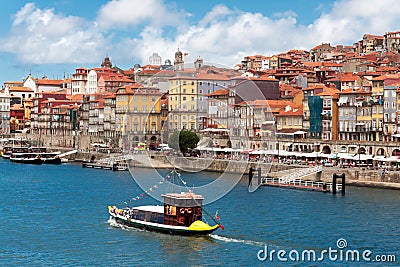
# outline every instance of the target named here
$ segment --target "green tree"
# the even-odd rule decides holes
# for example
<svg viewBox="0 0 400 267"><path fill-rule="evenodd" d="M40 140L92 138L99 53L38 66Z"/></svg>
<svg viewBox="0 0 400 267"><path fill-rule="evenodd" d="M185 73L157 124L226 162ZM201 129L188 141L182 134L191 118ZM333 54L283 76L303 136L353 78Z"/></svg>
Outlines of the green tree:
<svg viewBox="0 0 400 267"><path fill-rule="evenodd" d="M192 149L196 147L198 142L199 142L199 138L196 133L193 132L188 130L183 130L181 131L177 131L173 133L169 139L168 144L168 146L174 149L179 150L182 152L188 152L189 149Z"/></svg>

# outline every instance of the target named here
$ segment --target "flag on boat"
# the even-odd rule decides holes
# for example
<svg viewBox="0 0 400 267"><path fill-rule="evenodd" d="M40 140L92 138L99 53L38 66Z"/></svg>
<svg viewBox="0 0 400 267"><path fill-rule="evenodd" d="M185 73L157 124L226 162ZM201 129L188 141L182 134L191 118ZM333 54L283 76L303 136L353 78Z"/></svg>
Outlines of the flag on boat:
<svg viewBox="0 0 400 267"><path fill-rule="evenodd" d="M215 219L220 220L220 218L218 214L218 210L217 210L215 215Z"/></svg>

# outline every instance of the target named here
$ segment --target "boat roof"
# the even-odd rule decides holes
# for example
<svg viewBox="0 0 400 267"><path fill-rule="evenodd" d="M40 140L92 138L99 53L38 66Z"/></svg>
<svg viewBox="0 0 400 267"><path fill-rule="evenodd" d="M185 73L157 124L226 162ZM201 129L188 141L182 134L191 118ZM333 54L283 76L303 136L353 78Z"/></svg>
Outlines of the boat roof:
<svg viewBox="0 0 400 267"><path fill-rule="evenodd" d="M164 206L158 206L160 205L154 206L149 205L147 206L143 206L133 207L133 209L144 211L150 212L163 213L164 213Z"/></svg>
<svg viewBox="0 0 400 267"><path fill-rule="evenodd" d="M204 199L202 195L199 195L192 192L181 192L180 194L178 193L171 193L161 195L164 197L179 199Z"/></svg>

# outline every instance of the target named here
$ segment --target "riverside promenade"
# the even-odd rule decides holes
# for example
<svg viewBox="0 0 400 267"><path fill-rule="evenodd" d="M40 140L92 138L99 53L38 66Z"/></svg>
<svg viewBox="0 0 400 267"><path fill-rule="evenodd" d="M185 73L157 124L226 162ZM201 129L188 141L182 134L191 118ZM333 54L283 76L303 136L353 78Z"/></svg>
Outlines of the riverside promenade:
<svg viewBox="0 0 400 267"><path fill-rule="evenodd" d="M262 176L265 177L278 178L312 166L280 163L275 162L271 163L239 161L233 160L217 159L190 157L183 157L167 156L160 152L156 151L143 151L134 155L134 159L130 161L131 166L137 167L163 169L168 168L175 168L183 170L198 171L224 172L248 174L250 166L254 169L261 168ZM389 189L400 189L400 171L392 171L382 174L382 169L372 170L365 168L360 168L322 167L322 173L318 176L314 174L302 179L313 181L331 182L333 174L346 174L346 185L371 187ZM81 162L84 161L97 160L112 157L116 157L122 155L119 153L99 153L95 151L78 151L78 153L69 156L69 160Z"/></svg>

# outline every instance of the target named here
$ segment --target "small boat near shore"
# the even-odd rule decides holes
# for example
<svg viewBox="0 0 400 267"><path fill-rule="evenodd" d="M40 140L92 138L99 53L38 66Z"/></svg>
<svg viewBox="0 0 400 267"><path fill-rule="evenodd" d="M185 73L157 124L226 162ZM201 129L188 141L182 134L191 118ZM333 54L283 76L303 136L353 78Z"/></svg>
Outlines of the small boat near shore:
<svg viewBox="0 0 400 267"><path fill-rule="evenodd" d="M62 161L59 155L60 155L60 152L48 152L46 153L39 153L39 155L41 158L44 164L61 164L62 162Z"/></svg>
<svg viewBox="0 0 400 267"><path fill-rule="evenodd" d="M13 162L17 163L30 164L42 164L43 162L39 154L35 153L11 153L10 157L10 161Z"/></svg>
<svg viewBox="0 0 400 267"><path fill-rule="evenodd" d="M82 167L85 168L103 169L107 170L120 171L128 171L129 169L129 167L127 163L125 162L119 161L121 162L104 162L98 161L100 162L82 162Z"/></svg>

